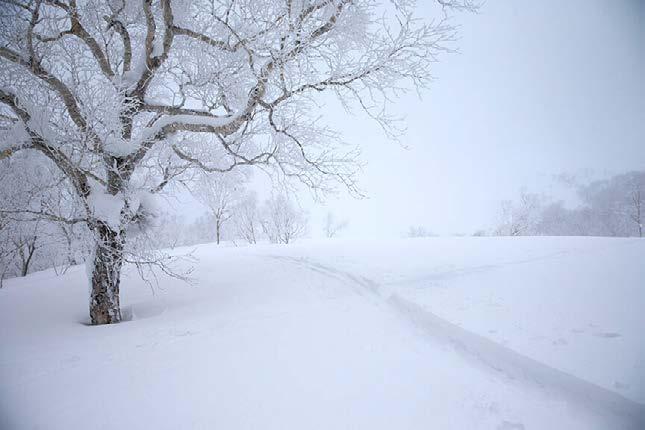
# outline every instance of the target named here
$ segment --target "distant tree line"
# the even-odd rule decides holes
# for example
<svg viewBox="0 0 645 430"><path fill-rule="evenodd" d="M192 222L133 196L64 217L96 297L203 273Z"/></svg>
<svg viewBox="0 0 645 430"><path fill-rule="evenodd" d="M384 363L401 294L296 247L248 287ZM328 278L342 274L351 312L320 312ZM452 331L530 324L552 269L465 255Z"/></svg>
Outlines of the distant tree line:
<svg viewBox="0 0 645 430"><path fill-rule="evenodd" d="M89 253L87 242L87 230L74 221L77 213L70 201L72 197L66 188L57 186L62 177L53 168L45 163L30 163L23 157L17 154L12 161L14 169L0 169L0 256L0 287L3 279L18 276L24 276L30 272L53 267L59 272L64 272L72 265L81 263ZM62 222L63 216L67 222Z"/></svg>
<svg viewBox="0 0 645 430"><path fill-rule="evenodd" d="M185 217L162 212L144 221L148 224L144 232L131 231L134 247L141 241L150 249L171 248L205 243L226 241L235 245L256 243L260 241L288 244L307 233L308 221L307 214L294 203L286 192L272 195L263 201L259 201L257 195L248 189L248 177L235 172L227 174L205 174L194 177L184 184L209 211L189 222ZM0 280L18 276L25 276L29 273L53 267L58 272L64 273L70 266L82 263L91 255L91 250L86 244L87 229L76 223L63 223L52 214L52 219L31 216L29 211L36 213L64 213L73 208L64 192L64 188L47 186L45 179L52 172L42 172L42 166L25 165L23 169L2 170L0 181L13 186L0 188L0 196L3 202L0 212ZM334 235L345 226L332 219L327 227L327 235ZM13 211L13 207L32 208L28 210ZM71 219L73 214L68 214L66 218ZM145 254L140 248L138 253Z"/></svg>
<svg viewBox="0 0 645 430"><path fill-rule="evenodd" d="M618 175L606 179L576 186L576 192L581 204L572 208L567 207L563 201L556 201L544 195L526 192L522 192L518 200L502 202L499 222L493 230L494 235L507 236L547 235L552 236L598 236L621 237L643 237L643 224L645 220L645 171L634 171Z"/></svg>
<svg viewBox="0 0 645 430"><path fill-rule="evenodd" d="M273 193L261 201L249 185L250 177L241 170L224 173L199 173L182 183L208 211L195 218L155 210L156 214L141 220L138 224L148 224L141 230L130 229L129 234L133 237L132 246L139 246L138 253L142 255L153 253L139 247L143 243L148 250L163 249L207 243L226 243L236 246L261 242L289 244L308 233L308 215L291 198L287 191ZM26 275L31 272L52 268L62 274L71 266L85 262L91 255L91 249L87 244L88 231L82 224L62 222L56 214L66 214L65 219L74 219L74 207L64 187L51 186L48 182L53 172L47 166L26 163L22 166L15 166L22 162L21 156L10 160L16 168L0 170L0 182L9 185L0 189L0 287L3 279ZM330 211L323 221L323 235L328 238L336 237L348 225L346 220L336 218ZM50 213L50 219L43 216Z"/></svg>

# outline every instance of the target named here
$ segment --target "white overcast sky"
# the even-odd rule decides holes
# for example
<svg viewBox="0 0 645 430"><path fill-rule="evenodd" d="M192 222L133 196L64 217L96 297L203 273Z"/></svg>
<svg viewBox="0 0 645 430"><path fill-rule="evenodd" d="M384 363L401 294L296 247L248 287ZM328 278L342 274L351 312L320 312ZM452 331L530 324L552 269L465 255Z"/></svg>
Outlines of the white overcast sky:
<svg viewBox="0 0 645 430"><path fill-rule="evenodd" d="M406 117L407 134L400 140L408 149L389 141L375 123L361 116L349 117L331 105L321 113L343 136L348 143L361 145L365 165L360 184L369 197L359 201L342 194L326 199L325 206L313 203L305 196L300 200L310 213L310 236L319 236L323 215L329 210L350 222L345 237L399 236L411 225L421 225L438 234L469 233L493 223L501 200L511 198L525 185L529 190L549 192L553 175L564 173L580 175L591 170L596 177L645 167L645 0L487 0L479 14L459 14L454 19L460 26L459 54L443 56L434 69L435 82L420 98L413 92L399 100L393 112ZM429 18L436 9L431 0L419 0L421 16Z"/></svg>

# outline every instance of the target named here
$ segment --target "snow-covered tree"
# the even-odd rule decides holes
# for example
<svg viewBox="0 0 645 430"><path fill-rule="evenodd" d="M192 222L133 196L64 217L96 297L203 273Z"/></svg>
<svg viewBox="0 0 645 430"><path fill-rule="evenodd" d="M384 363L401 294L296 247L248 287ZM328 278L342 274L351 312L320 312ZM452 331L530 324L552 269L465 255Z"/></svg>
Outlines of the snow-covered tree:
<svg viewBox="0 0 645 430"><path fill-rule="evenodd" d="M634 224L638 233L638 237L643 237L643 225L645 221L645 174L641 173L639 177L630 182L630 190L628 198L629 200L629 205L628 214L631 220Z"/></svg>
<svg viewBox="0 0 645 430"><path fill-rule="evenodd" d="M500 222L495 230L495 234L501 236L515 236L532 235L536 234L536 227L539 222L543 198L540 195L521 191L519 200L515 202L508 200L502 202L500 214Z"/></svg>
<svg viewBox="0 0 645 430"><path fill-rule="evenodd" d="M20 153L47 160L64 174L65 186L74 191L75 207L83 213L58 221L68 223L83 223L92 234L90 316L94 325L121 321L119 294L123 263L151 264L165 260L141 258L130 240L154 217L154 194L161 192L174 179L195 168L207 172L229 172L243 165L260 165L282 177L297 179L316 191L327 191L339 183L355 191L355 152L334 144L334 132L320 123L314 97L323 92L334 92L347 107L355 103L387 129L392 124L383 107L406 85L424 86L429 80L431 66L454 35L454 29L446 19L424 25L414 18L414 1L394 1L384 4L375 0L219 0L2 0L0 19L0 159ZM442 10L475 8L470 0L436 0Z"/></svg>
<svg viewBox="0 0 645 430"><path fill-rule="evenodd" d="M405 237L410 238L417 238L430 237L435 236L434 234L425 227L423 226L414 226L414 225L409 227L407 232L405 233Z"/></svg>
<svg viewBox="0 0 645 430"><path fill-rule="evenodd" d="M207 207L214 220L215 226L215 233L216 243L219 244L221 239L222 229L227 222L233 217L235 208L243 194L245 179L243 174L237 170L223 174L219 173L211 174L207 173L201 175L193 189L193 196L200 202Z"/></svg>
<svg viewBox="0 0 645 430"><path fill-rule="evenodd" d="M234 209L234 215L233 220L235 227L237 237L242 239L251 244L256 244L261 230L261 226L259 216L257 198L254 192L250 192L243 195Z"/></svg>
<svg viewBox="0 0 645 430"><path fill-rule="evenodd" d="M330 238L336 237L338 233L345 229L348 225L348 221L344 219L338 220L332 212L328 212L325 217L323 228L323 230L325 237Z"/></svg>
<svg viewBox="0 0 645 430"><path fill-rule="evenodd" d="M283 193L273 197L265 202L261 212L260 222L264 233L270 242L288 244L305 234L307 229L307 218L304 212L298 208Z"/></svg>

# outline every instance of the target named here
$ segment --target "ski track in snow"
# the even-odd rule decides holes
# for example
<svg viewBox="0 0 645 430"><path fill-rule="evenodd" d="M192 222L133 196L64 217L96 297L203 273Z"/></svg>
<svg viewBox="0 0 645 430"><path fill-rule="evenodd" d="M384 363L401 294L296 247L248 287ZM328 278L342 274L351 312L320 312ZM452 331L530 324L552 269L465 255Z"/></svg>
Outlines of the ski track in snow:
<svg viewBox="0 0 645 430"><path fill-rule="evenodd" d="M310 259L285 256L272 256L272 258L298 265L318 274L336 279L351 287L356 293L364 297L381 303L418 329L428 340L449 345L452 349L469 362L478 367L509 382L530 387L549 398L557 397L566 401L572 407L582 409L602 419L608 415L614 418L612 424L618 424L622 429L645 430L645 405L633 401L611 391L535 360L443 319L413 302L391 292L387 286L463 276L494 269L507 265L522 264L551 258L567 252L563 251L536 258L448 271L416 279L389 283L383 286L368 278L321 264ZM509 422L503 429L525 428Z"/></svg>

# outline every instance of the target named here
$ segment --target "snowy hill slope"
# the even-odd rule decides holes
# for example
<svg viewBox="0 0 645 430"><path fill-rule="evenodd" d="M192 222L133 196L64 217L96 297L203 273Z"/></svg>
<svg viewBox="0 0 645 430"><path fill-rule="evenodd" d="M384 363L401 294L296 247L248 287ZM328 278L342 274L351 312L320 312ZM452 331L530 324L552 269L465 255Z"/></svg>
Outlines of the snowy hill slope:
<svg viewBox="0 0 645 430"><path fill-rule="evenodd" d="M47 271L7 282L0 295L0 429L99 429L103 428L278 429L640 429L645 428L645 313L645 241L633 239L555 238L434 238L365 243L340 241L240 248L197 247L197 287L163 277L155 293L132 272L123 280L123 305L135 318L115 326L88 327L85 322L87 295L84 267L76 267L60 278Z"/></svg>

